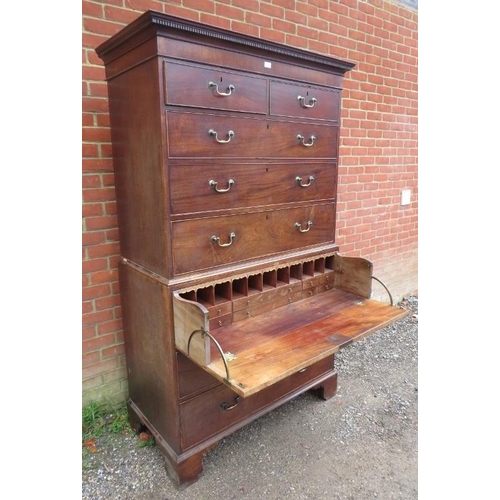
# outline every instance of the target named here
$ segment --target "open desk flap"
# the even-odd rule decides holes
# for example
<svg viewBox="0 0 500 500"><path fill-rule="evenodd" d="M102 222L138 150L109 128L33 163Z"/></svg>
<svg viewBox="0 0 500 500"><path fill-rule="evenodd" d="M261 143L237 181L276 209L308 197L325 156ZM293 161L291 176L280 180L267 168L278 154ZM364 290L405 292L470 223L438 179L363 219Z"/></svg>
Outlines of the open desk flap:
<svg viewBox="0 0 500 500"><path fill-rule="evenodd" d="M335 252L251 274L234 278L225 282L202 286L194 290L177 291L173 293L175 339L177 349L242 397L249 396L335 353L340 349L372 333L405 316L408 312L398 307L370 299L373 264L364 258L342 256Z"/></svg>
<svg viewBox="0 0 500 500"><path fill-rule="evenodd" d="M316 362L337 352L342 348L404 317L409 311L381 302L367 299L343 290L331 289L253 317L209 331L208 311L198 303L184 299L174 292L174 310L176 347L213 376L230 387L234 392L243 397L250 396Z"/></svg>

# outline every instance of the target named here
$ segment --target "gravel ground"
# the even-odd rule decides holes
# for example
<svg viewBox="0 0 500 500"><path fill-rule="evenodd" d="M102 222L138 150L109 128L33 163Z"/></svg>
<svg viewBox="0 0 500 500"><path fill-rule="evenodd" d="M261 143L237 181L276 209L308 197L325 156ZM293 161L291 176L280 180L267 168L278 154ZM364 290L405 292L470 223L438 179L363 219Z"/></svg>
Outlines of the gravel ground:
<svg viewBox="0 0 500 500"><path fill-rule="evenodd" d="M203 473L197 482L183 490L177 490L166 475L163 456L158 447L139 447L140 439L134 434L105 436L98 441L98 452L90 454L84 449L82 455L82 500L112 499L117 500L227 500L240 498L358 500L378 498L385 500L396 499L413 500L418 498L418 402L418 297L408 297L399 305L412 311L409 316L342 350L336 357L338 376L338 394L326 402L309 393L303 394L226 438L205 456Z"/></svg>

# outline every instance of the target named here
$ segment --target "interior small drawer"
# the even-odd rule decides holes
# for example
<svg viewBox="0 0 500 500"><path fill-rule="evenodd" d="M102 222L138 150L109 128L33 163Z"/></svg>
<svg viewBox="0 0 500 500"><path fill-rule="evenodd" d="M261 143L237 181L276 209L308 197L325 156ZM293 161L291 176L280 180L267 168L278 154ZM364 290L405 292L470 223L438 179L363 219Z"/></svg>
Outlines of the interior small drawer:
<svg viewBox="0 0 500 500"><path fill-rule="evenodd" d="M334 203L325 203L313 206L216 217L191 219L172 222L173 269L175 274L210 268L299 248L320 244L333 242L335 226Z"/></svg>
<svg viewBox="0 0 500 500"><path fill-rule="evenodd" d="M165 61L164 65L165 85L165 100L167 105L197 107L201 108L263 114L267 114L267 83L265 79L236 73L209 66L195 66Z"/></svg>
<svg viewBox="0 0 500 500"><path fill-rule="evenodd" d="M304 369L300 370L281 381L247 398L242 398L230 389L224 385L220 385L181 404L181 436L183 447L187 448L206 438L215 434L245 418L263 408L276 402L302 387L313 386L315 380L326 378L328 373L333 374L333 355Z"/></svg>
<svg viewBox="0 0 500 500"><path fill-rule="evenodd" d="M307 118L321 120L339 121L340 111L340 91L336 89L324 89L307 85L291 84L279 82L271 82L270 87L270 114L277 116Z"/></svg>

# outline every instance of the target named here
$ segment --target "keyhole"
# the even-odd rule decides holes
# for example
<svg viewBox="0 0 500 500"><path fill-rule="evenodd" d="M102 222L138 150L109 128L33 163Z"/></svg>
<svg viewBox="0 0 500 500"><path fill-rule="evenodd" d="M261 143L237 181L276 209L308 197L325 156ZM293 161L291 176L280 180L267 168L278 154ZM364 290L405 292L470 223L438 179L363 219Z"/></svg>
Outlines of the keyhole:
<svg viewBox="0 0 500 500"><path fill-rule="evenodd" d="M223 79L221 76L220 81L222 84Z"/></svg>

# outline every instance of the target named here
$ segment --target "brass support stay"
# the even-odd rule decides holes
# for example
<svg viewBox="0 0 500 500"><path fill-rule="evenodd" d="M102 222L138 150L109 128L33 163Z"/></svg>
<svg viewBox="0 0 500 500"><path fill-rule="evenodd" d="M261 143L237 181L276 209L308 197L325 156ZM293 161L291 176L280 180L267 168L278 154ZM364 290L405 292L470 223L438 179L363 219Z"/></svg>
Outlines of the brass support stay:
<svg viewBox="0 0 500 500"><path fill-rule="evenodd" d="M225 355L220 345L214 337L208 332L202 329L192 331L188 340L187 351L188 357L190 350L190 344L192 339L195 334L200 333L202 337L208 336L214 343L218 350L220 354L223 361L226 373L226 379L229 383L230 378L230 374Z"/></svg>

